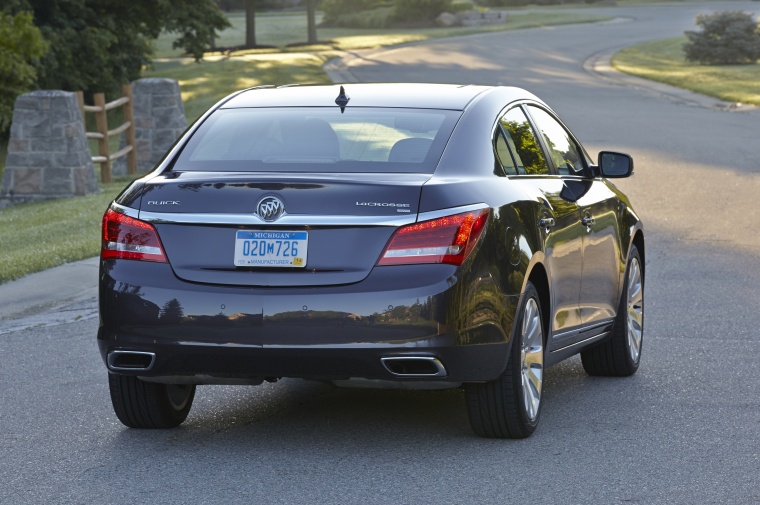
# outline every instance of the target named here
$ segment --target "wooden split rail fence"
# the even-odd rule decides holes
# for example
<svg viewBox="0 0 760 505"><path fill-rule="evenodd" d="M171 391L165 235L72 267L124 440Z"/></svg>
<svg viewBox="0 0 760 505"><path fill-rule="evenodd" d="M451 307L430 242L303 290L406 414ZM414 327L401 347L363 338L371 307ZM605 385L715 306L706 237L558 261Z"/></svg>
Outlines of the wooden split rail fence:
<svg viewBox="0 0 760 505"><path fill-rule="evenodd" d="M137 164L135 148L136 144L133 105L132 89L130 84L124 84L122 88L122 97L107 103L103 93L97 93L93 95L94 105L85 105L82 91L77 92L80 108L85 125L86 113L95 113L97 132L86 132L87 139L98 139L99 155L92 158L93 163L99 163L101 168L101 179L103 183L111 182L111 162L127 155L127 170L129 174L137 174ZM123 113L124 123L114 129L108 130L107 111L124 106ZM126 146L110 154L109 138L123 133L126 132Z"/></svg>

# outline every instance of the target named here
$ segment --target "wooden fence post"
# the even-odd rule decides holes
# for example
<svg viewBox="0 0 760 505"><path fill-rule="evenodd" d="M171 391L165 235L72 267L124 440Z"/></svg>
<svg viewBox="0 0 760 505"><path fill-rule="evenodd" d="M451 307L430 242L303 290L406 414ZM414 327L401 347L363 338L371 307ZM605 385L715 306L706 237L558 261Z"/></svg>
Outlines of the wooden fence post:
<svg viewBox="0 0 760 505"><path fill-rule="evenodd" d="M122 90L123 96L127 97L129 101L124 107L124 120L130 124L126 132L126 145L134 147L127 153L128 174L137 174L136 143L135 133L134 112L134 106L132 88L131 84L127 83L122 86Z"/></svg>
<svg viewBox="0 0 760 505"><path fill-rule="evenodd" d="M95 105L98 109L95 114L98 133L103 136L99 140L99 155L105 159L101 162L101 179L103 183L111 183L111 168L108 141L108 130L106 105L104 93L94 93L94 101Z"/></svg>

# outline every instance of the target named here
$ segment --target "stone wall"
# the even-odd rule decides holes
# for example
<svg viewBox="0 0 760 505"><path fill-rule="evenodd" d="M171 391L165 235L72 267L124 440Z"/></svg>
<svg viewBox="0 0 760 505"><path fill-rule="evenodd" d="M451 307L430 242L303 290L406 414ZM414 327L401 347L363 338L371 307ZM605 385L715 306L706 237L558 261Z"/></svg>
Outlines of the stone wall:
<svg viewBox="0 0 760 505"><path fill-rule="evenodd" d="M0 198L5 204L90 194L98 191L97 181L93 167L78 102L74 92L57 91L34 91L17 97L14 107L5 169L0 187Z"/></svg>
<svg viewBox="0 0 760 505"><path fill-rule="evenodd" d="M132 82L134 116L138 172L147 172L153 169L185 129L187 125L178 82L172 79L158 78L146 78ZM113 174L126 174L126 159L120 159L113 163ZM122 137L121 146L125 146L125 141Z"/></svg>

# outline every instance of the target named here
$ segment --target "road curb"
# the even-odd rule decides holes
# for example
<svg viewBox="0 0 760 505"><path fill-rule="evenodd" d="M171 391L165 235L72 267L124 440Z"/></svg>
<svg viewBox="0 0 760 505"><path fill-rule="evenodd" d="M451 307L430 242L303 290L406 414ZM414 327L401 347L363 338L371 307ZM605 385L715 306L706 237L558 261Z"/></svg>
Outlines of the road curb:
<svg viewBox="0 0 760 505"><path fill-rule="evenodd" d="M93 307L97 311L97 294L99 257L93 258L66 264L28 275L17 280L0 285L0 331L10 321L15 321L14 327L20 324L31 326L37 325L35 316L44 313L48 316L60 313L61 317L54 316L58 322L72 321L91 317Z"/></svg>
<svg viewBox="0 0 760 505"><path fill-rule="evenodd" d="M629 46L621 46L599 52L589 57L583 64L584 70L591 75L598 78L618 85L622 85L644 91L657 94L657 95L685 105L732 112L750 112L760 110L757 106L723 101L709 96L624 73L614 68L611 61L613 56L619 51Z"/></svg>

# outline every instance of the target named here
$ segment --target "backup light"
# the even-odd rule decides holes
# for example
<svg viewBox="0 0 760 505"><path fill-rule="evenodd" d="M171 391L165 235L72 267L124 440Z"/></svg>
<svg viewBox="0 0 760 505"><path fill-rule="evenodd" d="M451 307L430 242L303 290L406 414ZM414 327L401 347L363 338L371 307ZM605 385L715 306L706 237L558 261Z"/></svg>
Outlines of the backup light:
<svg viewBox="0 0 760 505"><path fill-rule="evenodd" d="M102 240L101 259L123 259L160 262L168 262L156 230L152 225L108 209L103 217L102 226L103 233Z"/></svg>
<svg viewBox="0 0 760 505"><path fill-rule="evenodd" d="M441 263L459 266L464 262L471 252L485 228L489 213L489 209L483 209L421 222L399 228L392 236L381 257L377 264L378 266L391 265Z"/></svg>

